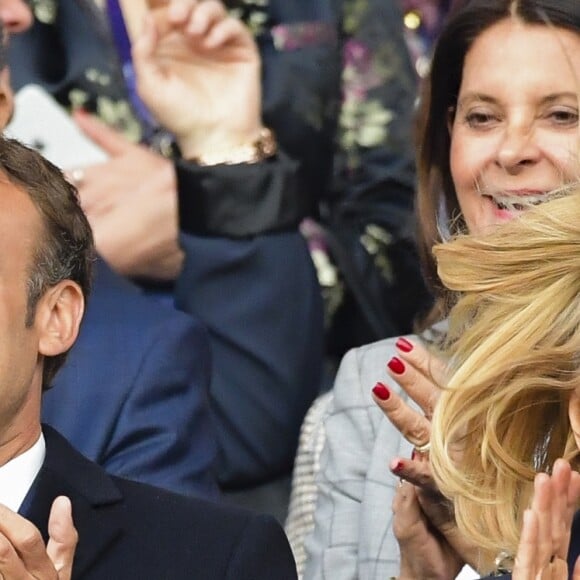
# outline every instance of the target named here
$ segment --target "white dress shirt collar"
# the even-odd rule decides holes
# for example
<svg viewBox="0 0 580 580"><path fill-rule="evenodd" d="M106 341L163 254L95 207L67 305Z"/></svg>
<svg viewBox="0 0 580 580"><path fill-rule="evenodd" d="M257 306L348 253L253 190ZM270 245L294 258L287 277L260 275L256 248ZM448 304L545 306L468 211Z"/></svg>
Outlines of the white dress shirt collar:
<svg viewBox="0 0 580 580"><path fill-rule="evenodd" d="M4 505L15 512L17 512L31 487L44 461L46 449L44 436L41 431L40 436L36 443L29 449L0 467L0 503Z"/></svg>

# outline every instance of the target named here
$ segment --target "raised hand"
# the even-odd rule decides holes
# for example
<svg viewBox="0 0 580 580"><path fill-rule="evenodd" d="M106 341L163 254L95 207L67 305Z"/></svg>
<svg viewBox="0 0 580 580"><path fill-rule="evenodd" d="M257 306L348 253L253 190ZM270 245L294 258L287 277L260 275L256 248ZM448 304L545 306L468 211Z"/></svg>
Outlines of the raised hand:
<svg viewBox="0 0 580 580"><path fill-rule="evenodd" d="M175 135L185 157L193 157L205 152L226 150L253 142L258 135L261 125L261 98L260 59L256 45L248 29L239 21L228 15L223 4L217 0L171 0L164 2L149 0L151 11L145 19L142 32L133 44L133 60L139 94L159 123Z"/></svg>

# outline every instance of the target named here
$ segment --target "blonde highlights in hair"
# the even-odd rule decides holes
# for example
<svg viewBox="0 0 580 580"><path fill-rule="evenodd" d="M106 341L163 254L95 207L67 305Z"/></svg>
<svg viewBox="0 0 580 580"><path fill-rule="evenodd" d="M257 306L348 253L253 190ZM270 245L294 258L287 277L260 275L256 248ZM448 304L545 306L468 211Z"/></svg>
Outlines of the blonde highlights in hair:
<svg viewBox="0 0 580 580"><path fill-rule="evenodd" d="M449 360L447 381L433 418L431 461L434 475L441 492L453 501L459 529L490 555L504 549L515 553L520 533L522 515L531 498L534 476L539 471L549 471L556 458L564 456L573 461L578 452L568 418L568 404L571 393L580 386L580 188L575 185L571 193L531 209L485 236L462 236L434 248L440 279L460 297L450 313L450 329L442 352Z"/></svg>

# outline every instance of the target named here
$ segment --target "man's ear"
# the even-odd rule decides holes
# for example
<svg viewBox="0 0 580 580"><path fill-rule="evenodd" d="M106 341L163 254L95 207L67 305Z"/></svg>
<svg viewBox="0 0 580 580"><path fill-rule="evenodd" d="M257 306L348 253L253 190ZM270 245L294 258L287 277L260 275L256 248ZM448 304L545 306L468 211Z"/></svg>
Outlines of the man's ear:
<svg viewBox="0 0 580 580"><path fill-rule="evenodd" d="M55 356L69 350L73 345L77 337L84 310L84 297L81 289L78 284L70 280L63 280L46 292L39 301L36 311L35 324L39 337L39 354L46 356Z"/></svg>
<svg viewBox="0 0 580 580"><path fill-rule="evenodd" d="M580 449L580 393L578 387L572 394L570 398L568 410L568 414L571 426L576 443L578 449Z"/></svg>

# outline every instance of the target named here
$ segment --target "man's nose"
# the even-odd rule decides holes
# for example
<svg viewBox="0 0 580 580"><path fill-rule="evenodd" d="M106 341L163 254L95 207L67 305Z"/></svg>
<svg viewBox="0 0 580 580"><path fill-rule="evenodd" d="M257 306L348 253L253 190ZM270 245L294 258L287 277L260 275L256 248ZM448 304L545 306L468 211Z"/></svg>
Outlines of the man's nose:
<svg viewBox="0 0 580 580"><path fill-rule="evenodd" d="M32 25L33 19L33 15L28 3L23 0L0 0L0 20L6 30L10 33L17 33L25 31Z"/></svg>

